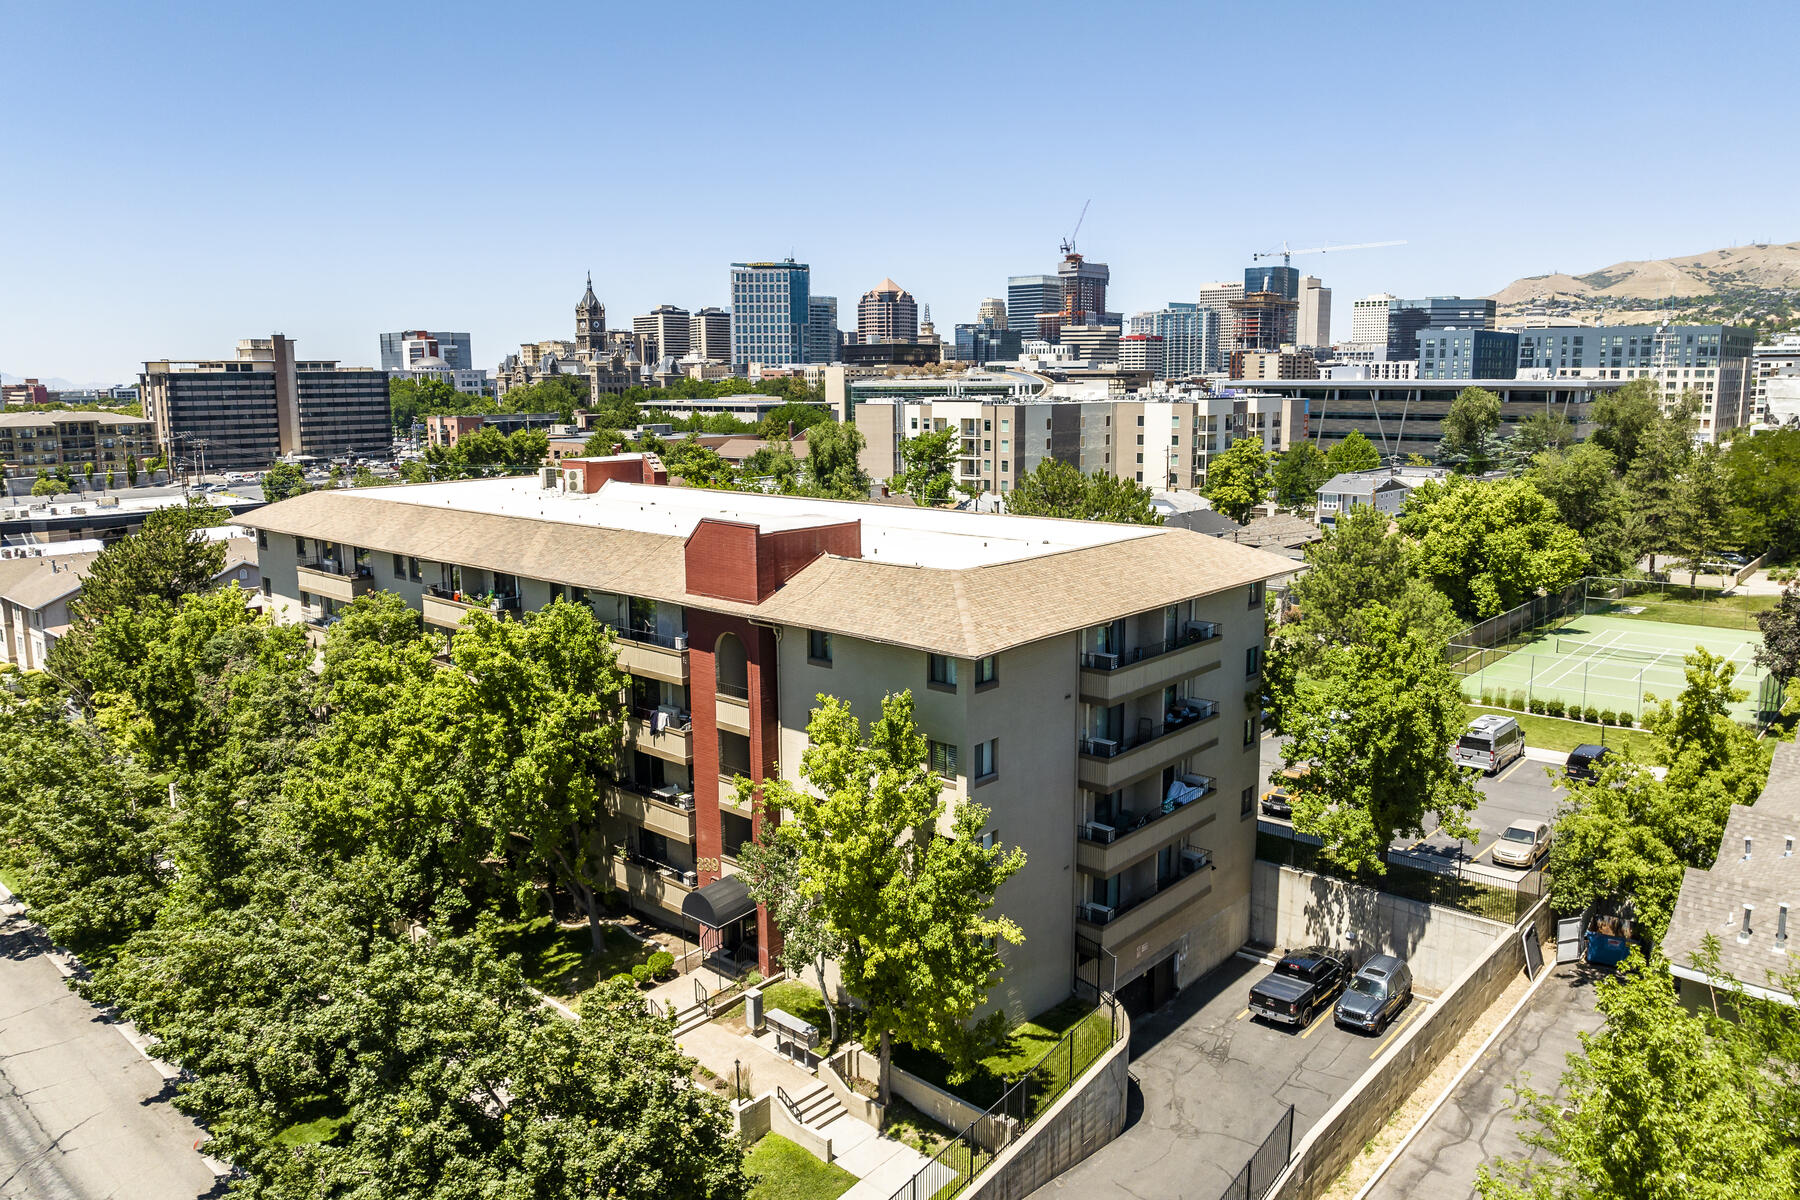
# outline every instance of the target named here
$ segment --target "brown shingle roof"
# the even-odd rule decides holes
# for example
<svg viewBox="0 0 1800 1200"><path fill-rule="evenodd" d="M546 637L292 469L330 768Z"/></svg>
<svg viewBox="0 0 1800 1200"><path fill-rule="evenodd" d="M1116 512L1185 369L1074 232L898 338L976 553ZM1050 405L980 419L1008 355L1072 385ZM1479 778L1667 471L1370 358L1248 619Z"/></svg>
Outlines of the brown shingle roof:
<svg viewBox="0 0 1800 1200"><path fill-rule="evenodd" d="M0 560L0 597L31 610L39 609L78 590L97 553L87 553Z"/></svg>
<svg viewBox="0 0 1800 1200"><path fill-rule="evenodd" d="M607 592L632 595L972 659L1197 596L1288 574L1294 565L1285 558L1182 530L1158 529L1143 537L978 567L940 569L828 556L810 562L760 606L687 593L683 537L386 501L379 497L317 490L258 510L239 522L275 533L337 542Z"/></svg>

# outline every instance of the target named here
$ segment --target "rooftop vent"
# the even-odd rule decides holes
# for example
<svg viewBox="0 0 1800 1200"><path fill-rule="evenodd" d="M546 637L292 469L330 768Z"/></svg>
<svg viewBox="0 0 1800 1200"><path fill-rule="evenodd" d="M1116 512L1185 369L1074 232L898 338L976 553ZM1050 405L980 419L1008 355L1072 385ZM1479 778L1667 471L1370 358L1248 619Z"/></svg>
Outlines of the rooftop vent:
<svg viewBox="0 0 1800 1200"><path fill-rule="evenodd" d="M1752 838L1746 835L1744 842L1743 861L1749 861L1752 851Z"/></svg>
<svg viewBox="0 0 1800 1200"><path fill-rule="evenodd" d="M1787 932L1788 904L1784 902L1778 905L1778 923L1775 941L1777 949L1785 949L1787 938Z"/></svg>
<svg viewBox="0 0 1800 1200"><path fill-rule="evenodd" d="M1754 906L1746 902L1742 907L1742 923L1738 935L1738 942L1747 943L1751 936L1751 923Z"/></svg>

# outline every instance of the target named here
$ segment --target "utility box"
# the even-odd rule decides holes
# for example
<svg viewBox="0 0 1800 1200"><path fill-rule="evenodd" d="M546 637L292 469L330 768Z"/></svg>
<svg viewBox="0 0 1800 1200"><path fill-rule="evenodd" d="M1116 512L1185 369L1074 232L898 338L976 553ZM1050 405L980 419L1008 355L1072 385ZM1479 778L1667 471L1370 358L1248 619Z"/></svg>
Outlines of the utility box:
<svg viewBox="0 0 1800 1200"><path fill-rule="evenodd" d="M758 988L750 988L744 994L745 1011L744 1018L747 1026L753 1035L759 1035L764 1031L765 1023L762 991Z"/></svg>

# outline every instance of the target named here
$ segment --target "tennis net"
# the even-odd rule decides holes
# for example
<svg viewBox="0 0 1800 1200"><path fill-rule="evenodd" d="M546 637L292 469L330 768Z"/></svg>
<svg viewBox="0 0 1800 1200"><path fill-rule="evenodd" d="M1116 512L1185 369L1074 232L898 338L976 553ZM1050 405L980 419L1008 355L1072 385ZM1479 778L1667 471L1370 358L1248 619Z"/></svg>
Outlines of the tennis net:
<svg viewBox="0 0 1800 1200"><path fill-rule="evenodd" d="M1614 644L1603 644L1571 638L1557 637L1554 642L1558 655L1579 656L1602 661L1610 660L1662 664L1677 667L1681 666L1688 651L1647 649ZM1741 666L1735 659L1727 658L1736 665Z"/></svg>

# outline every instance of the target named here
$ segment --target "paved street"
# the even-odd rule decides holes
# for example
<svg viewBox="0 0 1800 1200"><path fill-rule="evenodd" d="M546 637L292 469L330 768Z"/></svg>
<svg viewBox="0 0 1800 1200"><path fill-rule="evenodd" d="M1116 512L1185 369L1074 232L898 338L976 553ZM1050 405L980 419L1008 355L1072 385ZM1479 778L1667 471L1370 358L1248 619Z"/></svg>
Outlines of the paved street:
<svg viewBox="0 0 1800 1200"><path fill-rule="evenodd" d="M65 987L61 975L16 920L0 930L0 1200L98 1200L110 1196L138 1200L193 1200L212 1191L216 1180L192 1147L201 1134L169 1101L173 1087L90 1005Z"/></svg>
<svg viewBox="0 0 1800 1200"><path fill-rule="evenodd" d="M1216 1200L1291 1102L1295 1107L1295 1142L1355 1083L1404 1026L1418 1019L1428 1005L1419 998L1380 1037L1338 1029L1327 1012L1304 1030L1270 1024L1249 1016L1246 1007L1249 990L1270 968L1235 957L1158 1011L1134 1020L1130 1071L1135 1082L1124 1134L1034 1194L1040 1198L1075 1196L1105 1200L1132 1197L1166 1200Z"/></svg>
<svg viewBox="0 0 1800 1200"><path fill-rule="evenodd" d="M1472 1068L1403 1153L1369 1193L1369 1200L1405 1200L1472 1197L1476 1168L1483 1162L1536 1154L1520 1141L1520 1124L1514 1118L1508 1086L1520 1081L1544 1091L1557 1091L1568 1053L1579 1049L1578 1034L1598 1029L1603 1021L1594 1006L1594 971L1579 964L1560 965Z"/></svg>

